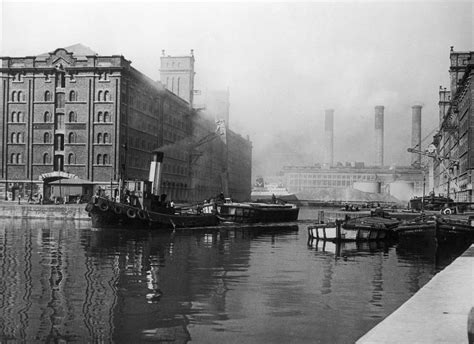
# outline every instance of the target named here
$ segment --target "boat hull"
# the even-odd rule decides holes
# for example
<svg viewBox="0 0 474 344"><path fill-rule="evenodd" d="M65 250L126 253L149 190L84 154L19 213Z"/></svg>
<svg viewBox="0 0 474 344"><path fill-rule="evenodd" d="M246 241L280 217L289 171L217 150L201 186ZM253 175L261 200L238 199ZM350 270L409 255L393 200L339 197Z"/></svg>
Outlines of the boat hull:
<svg viewBox="0 0 474 344"><path fill-rule="evenodd" d="M276 205L253 203L226 203L217 205L217 216L221 222L236 223L267 223L290 222L297 221L299 212L299 208L291 205Z"/></svg>
<svg viewBox="0 0 474 344"><path fill-rule="evenodd" d="M129 205L124 204L111 201L101 197L95 197L87 204L86 209L90 216L92 221L92 227L97 228L121 226L132 228L167 229L182 228L205 227L214 226L218 224L218 220L216 216L212 214L174 214L170 209L168 213L163 213L138 209Z"/></svg>

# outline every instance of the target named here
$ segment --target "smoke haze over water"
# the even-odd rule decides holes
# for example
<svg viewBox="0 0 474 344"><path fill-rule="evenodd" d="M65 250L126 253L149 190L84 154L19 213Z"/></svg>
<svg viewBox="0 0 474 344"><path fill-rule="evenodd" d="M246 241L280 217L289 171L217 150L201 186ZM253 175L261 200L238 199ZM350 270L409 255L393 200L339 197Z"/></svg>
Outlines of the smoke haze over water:
<svg viewBox="0 0 474 344"><path fill-rule="evenodd" d="M473 4L465 1L425 2L371 2L232 3L99 2L93 3L64 3L53 8L54 20L43 20L51 14L51 6L46 3L3 2L1 56L31 56L81 42L101 55L119 54L132 61L132 66L153 79L158 81L161 50L171 55L186 55L194 48L196 77L195 86L205 94L207 90L230 90L230 128L253 141L253 174L275 174L281 166L290 164L309 165L322 161L324 149L324 109L334 108L334 161L363 161L370 165L375 161L374 144L374 105L384 105L384 161L386 165L411 163L407 149L411 141L411 105L422 102L422 139L438 124L438 85L449 87L449 48L464 51L473 49ZM70 23L84 23L79 28Z"/></svg>

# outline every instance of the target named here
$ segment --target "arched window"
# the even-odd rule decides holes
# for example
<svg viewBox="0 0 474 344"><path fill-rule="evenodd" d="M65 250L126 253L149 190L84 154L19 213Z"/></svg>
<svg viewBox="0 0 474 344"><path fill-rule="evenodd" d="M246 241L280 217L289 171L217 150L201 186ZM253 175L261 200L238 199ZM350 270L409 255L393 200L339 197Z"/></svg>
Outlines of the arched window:
<svg viewBox="0 0 474 344"><path fill-rule="evenodd" d="M15 164L16 156L16 154L14 153L11 154L11 158L10 160L11 164Z"/></svg>
<svg viewBox="0 0 474 344"><path fill-rule="evenodd" d="M49 91L45 91L44 96L44 101L51 101L51 93Z"/></svg>
<svg viewBox="0 0 474 344"><path fill-rule="evenodd" d="M104 154L103 159L103 164L105 165L109 163L108 159L108 155L106 154Z"/></svg>
<svg viewBox="0 0 474 344"><path fill-rule="evenodd" d="M14 102L16 101L16 91L13 91L11 95L11 101Z"/></svg>
<svg viewBox="0 0 474 344"><path fill-rule="evenodd" d="M21 153L17 153L16 159L16 163L18 164L22 164L22 157Z"/></svg>
<svg viewBox="0 0 474 344"><path fill-rule="evenodd" d="M75 164L75 157L73 153L70 153L68 156L68 164L70 165Z"/></svg>
<svg viewBox="0 0 474 344"><path fill-rule="evenodd" d="M11 136L11 143L16 143L16 139L17 139L16 133L12 133Z"/></svg>
<svg viewBox="0 0 474 344"><path fill-rule="evenodd" d="M105 111L107 112L104 112L104 122L110 122L110 119L109 112Z"/></svg>
<svg viewBox="0 0 474 344"><path fill-rule="evenodd" d="M75 143L76 141L76 134L73 132L72 131L69 135L69 143Z"/></svg>
<svg viewBox="0 0 474 344"><path fill-rule="evenodd" d="M104 144L109 143L109 137L108 133L104 133L103 138L103 142Z"/></svg>
<svg viewBox="0 0 474 344"><path fill-rule="evenodd" d="M77 117L75 112L73 111L72 110L69 114L69 122L77 122Z"/></svg>
<svg viewBox="0 0 474 344"><path fill-rule="evenodd" d="M178 77L177 80L177 93L175 93L179 95L180 87L180 77Z"/></svg>
<svg viewBox="0 0 474 344"><path fill-rule="evenodd" d="M50 160L49 155L48 153L44 153L43 156L43 163L44 165L49 164Z"/></svg>
<svg viewBox="0 0 474 344"><path fill-rule="evenodd" d="M102 120L102 112L98 112L97 118L97 122L101 122Z"/></svg>
<svg viewBox="0 0 474 344"><path fill-rule="evenodd" d="M103 155L99 154L98 153L97 158L96 164L99 165L102 163L102 156Z"/></svg>
<svg viewBox="0 0 474 344"><path fill-rule="evenodd" d="M171 90L174 94L174 79L176 78L172 77L172 78L171 82L172 81L171 86Z"/></svg>
<svg viewBox="0 0 474 344"><path fill-rule="evenodd" d="M44 132L44 143L50 143L50 135L47 131L45 134Z"/></svg>
<svg viewBox="0 0 474 344"><path fill-rule="evenodd" d="M102 96L102 92L100 89L98 92L98 101L101 101Z"/></svg>
<svg viewBox="0 0 474 344"><path fill-rule="evenodd" d="M17 143L23 143L23 137L22 133L18 133L17 136Z"/></svg>
<svg viewBox="0 0 474 344"><path fill-rule="evenodd" d="M15 122L15 121L17 117L16 116L16 112L12 112L11 117L11 122Z"/></svg>
<svg viewBox="0 0 474 344"><path fill-rule="evenodd" d="M97 142L98 144L102 143L102 133L98 133L97 136Z"/></svg>
<svg viewBox="0 0 474 344"><path fill-rule="evenodd" d="M17 122L22 122L20 123L24 122L24 117L22 112L18 112L17 115Z"/></svg>
<svg viewBox="0 0 474 344"><path fill-rule="evenodd" d="M73 90L71 90L69 96L69 101L77 101L77 95L75 91Z"/></svg>
<svg viewBox="0 0 474 344"><path fill-rule="evenodd" d="M18 93L17 100L19 102L23 101L23 94L20 90Z"/></svg>
<svg viewBox="0 0 474 344"><path fill-rule="evenodd" d="M105 91L104 94L104 99L102 100L106 101L109 101L110 100L109 97L109 91Z"/></svg>

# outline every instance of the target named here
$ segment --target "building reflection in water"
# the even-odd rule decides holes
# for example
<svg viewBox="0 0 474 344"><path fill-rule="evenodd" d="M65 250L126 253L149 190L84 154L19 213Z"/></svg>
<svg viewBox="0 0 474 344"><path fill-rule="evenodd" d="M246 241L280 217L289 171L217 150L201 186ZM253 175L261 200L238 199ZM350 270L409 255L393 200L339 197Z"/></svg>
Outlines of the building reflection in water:
<svg viewBox="0 0 474 344"><path fill-rule="evenodd" d="M409 297L412 290L427 281L446 258L433 258L431 250L418 252L402 246L393 246L383 243L352 243L308 242L308 249L304 247L306 239L298 238L297 225L260 232L255 228L235 228L167 233L113 229L93 230L87 227L88 222L4 220L0 225L0 342L123 342L156 341L185 343L191 340L191 333L205 341L203 326L210 328L215 337L225 332L240 331L240 326L248 325L247 332L254 330L254 342L284 341L297 334L284 330L294 319L309 332L317 332L321 341L350 341L350 337L334 337L334 333L328 330L341 321L354 333L373 325L366 317L379 319L400 305L400 301ZM259 332L257 324L265 324L266 332ZM354 320L354 314L366 314ZM314 314L325 314L315 320Z"/></svg>

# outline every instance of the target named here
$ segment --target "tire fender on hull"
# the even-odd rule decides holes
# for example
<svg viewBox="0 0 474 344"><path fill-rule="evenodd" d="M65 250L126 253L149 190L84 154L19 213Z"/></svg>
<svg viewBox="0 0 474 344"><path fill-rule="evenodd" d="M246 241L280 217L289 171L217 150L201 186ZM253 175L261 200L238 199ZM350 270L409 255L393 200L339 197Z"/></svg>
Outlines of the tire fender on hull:
<svg viewBox="0 0 474 344"><path fill-rule="evenodd" d="M128 217L132 219L136 218L137 214L135 210L136 209L130 208L126 210L128 211L126 212Z"/></svg>

